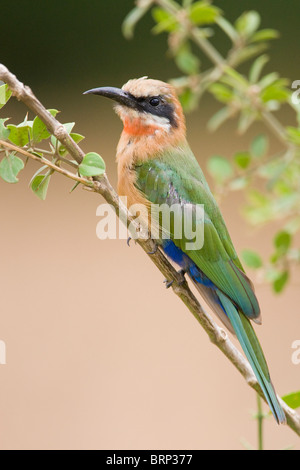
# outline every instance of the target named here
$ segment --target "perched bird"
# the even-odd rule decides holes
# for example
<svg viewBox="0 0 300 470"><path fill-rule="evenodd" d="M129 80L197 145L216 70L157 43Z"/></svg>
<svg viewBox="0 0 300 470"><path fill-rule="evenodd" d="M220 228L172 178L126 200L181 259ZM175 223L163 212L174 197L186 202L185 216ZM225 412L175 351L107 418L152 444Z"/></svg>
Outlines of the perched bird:
<svg viewBox="0 0 300 470"><path fill-rule="evenodd" d="M118 195L127 197L129 207L137 203L144 204L148 212L153 204L179 204L182 209L188 204L194 206L204 203L204 243L201 249L187 249L185 234L180 238L174 236L174 223L165 228L161 219L157 221L161 233L166 230L169 236L158 239L158 244L168 257L179 266L189 277L205 300L228 328L235 333L253 370L277 423L286 423L285 414L278 400L270 378L268 367L262 350L250 321L260 323L260 308L251 282L246 275L235 250L222 216L202 171L186 140L185 118L174 87L162 81L144 78L129 80L122 88L106 87L94 88L84 93L101 95L116 101L115 110L125 125L117 148L118 178Z"/></svg>

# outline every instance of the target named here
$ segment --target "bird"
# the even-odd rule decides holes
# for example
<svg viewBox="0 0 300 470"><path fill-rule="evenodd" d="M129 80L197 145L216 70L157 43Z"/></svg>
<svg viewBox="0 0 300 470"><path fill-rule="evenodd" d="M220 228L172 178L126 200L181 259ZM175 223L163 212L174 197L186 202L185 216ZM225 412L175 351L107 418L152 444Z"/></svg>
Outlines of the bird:
<svg viewBox="0 0 300 470"><path fill-rule="evenodd" d="M154 224L159 232L156 243L169 259L179 267L182 273L187 275L208 305L217 315L230 332L235 334L249 362L271 410L278 424L286 424L286 417L275 391L264 354L251 322L261 323L260 307L252 283L246 274L237 254L220 210L206 180L203 172L187 141L186 134L186 125L183 110L175 89L171 84L146 77L131 79L120 88L107 86L90 89L83 93L99 95L115 101L115 110L123 122L123 130L117 147L118 195L127 198L128 207L134 204L142 204L149 216L155 217L150 210L153 206L163 204L170 206L175 203L183 212L187 206L194 208L200 205L204 205L204 216L202 222L204 241L202 248L192 249L187 248L187 240L184 234L180 237L174 237L174 223L165 228L163 219L157 217Z"/></svg>

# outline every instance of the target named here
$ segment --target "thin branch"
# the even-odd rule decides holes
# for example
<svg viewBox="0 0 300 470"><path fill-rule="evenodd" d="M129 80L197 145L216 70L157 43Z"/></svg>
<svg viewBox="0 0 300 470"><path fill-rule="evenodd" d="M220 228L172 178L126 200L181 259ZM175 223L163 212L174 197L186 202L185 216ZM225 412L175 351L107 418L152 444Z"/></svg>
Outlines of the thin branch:
<svg viewBox="0 0 300 470"><path fill-rule="evenodd" d="M136 239L138 243L166 279L174 281L172 285L173 292L178 296L205 330L213 344L217 346L242 375L248 384L264 398L262 391L248 362L231 341L224 329L219 327L211 317L204 309L189 287L186 281L182 282L182 277L174 268L159 248L153 255L155 246L152 239ZM85 154L67 133L63 125L52 116L38 100L29 88L23 85L4 65L0 64L0 79L7 83L14 95L31 109L45 124L49 132L55 136L67 149L70 154L79 164ZM134 228L138 228L137 224L111 185L105 173L101 178L95 178L91 181L83 179L82 184L92 186L93 190L103 196L105 200L115 208L117 214L127 225L132 224ZM300 436L300 416L280 400L286 415L288 425ZM77 176L53 164L46 159L42 159L28 152L27 156L54 169L67 177L78 178Z"/></svg>
<svg viewBox="0 0 300 470"><path fill-rule="evenodd" d="M287 137L285 129L273 114L265 110L261 110L261 115L266 124L273 133L283 144L289 148L292 148L292 146L287 139Z"/></svg>
<svg viewBox="0 0 300 470"><path fill-rule="evenodd" d="M70 136L63 125L53 117L50 113L39 101L32 92L30 88L19 81L4 65L0 64L0 74L1 80L7 84L12 91L12 93L17 99L21 101L43 121L46 126L48 131L60 141L72 155L74 159L80 164L84 156L84 152L80 148Z"/></svg>
<svg viewBox="0 0 300 470"><path fill-rule="evenodd" d="M36 161L41 164L46 165L51 169L75 181L77 181L84 185L89 186L93 186L94 182L70 172L67 170L58 166L51 162L47 159L43 157L40 157L34 154L3 140L0 140L0 146L9 150L17 152L23 155Z"/></svg>

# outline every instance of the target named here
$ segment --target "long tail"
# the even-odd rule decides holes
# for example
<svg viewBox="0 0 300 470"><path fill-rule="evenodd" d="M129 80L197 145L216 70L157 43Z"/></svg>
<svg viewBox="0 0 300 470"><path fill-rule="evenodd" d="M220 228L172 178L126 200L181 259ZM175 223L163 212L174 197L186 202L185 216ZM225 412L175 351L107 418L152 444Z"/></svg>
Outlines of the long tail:
<svg viewBox="0 0 300 470"><path fill-rule="evenodd" d="M249 320L244 314L239 312L233 304L230 299L217 289L217 294L235 331L237 337L250 364L267 401L272 412L278 424L286 424L286 418L283 410L279 402L275 391L271 381L268 367L263 352L256 335Z"/></svg>
<svg viewBox="0 0 300 470"><path fill-rule="evenodd" d="M250 364L267 401L272 412L278 424L286 424L286 418L283 410L279 402L272 384L267 364L263 352L256 335L249 320L244 314L239 312L231 300L218 289L213 289L197 282L191 275L190 277L195 286L199 291L201 295L212 309L220 318L225 325L231 332L235 333Z"/></svg>

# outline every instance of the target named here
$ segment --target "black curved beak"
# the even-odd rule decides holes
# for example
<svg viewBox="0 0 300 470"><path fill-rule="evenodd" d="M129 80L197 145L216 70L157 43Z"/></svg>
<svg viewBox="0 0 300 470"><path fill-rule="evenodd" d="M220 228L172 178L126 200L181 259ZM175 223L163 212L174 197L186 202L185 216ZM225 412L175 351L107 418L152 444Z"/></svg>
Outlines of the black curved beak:
<svg viewBox="0 0 300 470"><path fill-rule="evenodd" d="M131 108L137 108L138 104L136 98L132 95L131 94L126 92L119 88L113 87L102 87L98 88L94 88L87 91L82 94L95 94L103 96L112 99L117 102L123 105L127 106Z"/></svg>

